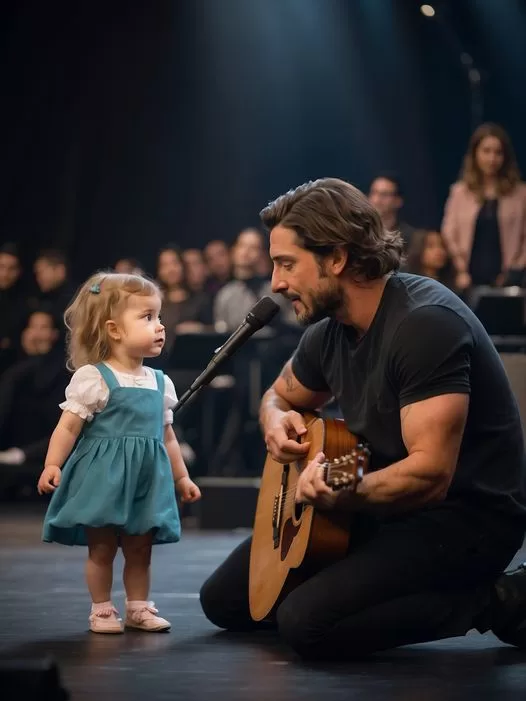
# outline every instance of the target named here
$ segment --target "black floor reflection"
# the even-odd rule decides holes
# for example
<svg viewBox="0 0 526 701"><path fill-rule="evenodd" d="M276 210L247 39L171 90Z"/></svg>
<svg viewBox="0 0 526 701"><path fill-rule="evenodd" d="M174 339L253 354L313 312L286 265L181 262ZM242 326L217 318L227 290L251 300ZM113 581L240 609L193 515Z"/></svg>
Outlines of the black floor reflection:
<svg viewBox="0 0 526 701"><path fill-rule="evenodd" d="M474 635L386 652L356 663L305 663L281 643L275 632L232 634L216 630L202 617L197 596L199 585L219 562L244 535L188 533L179 545L158 547L154 554L152 595L161 613L173 623L169 634L150 634L132 630L122 635L104 636L87 631L88 602L83 583L84 550L41 544L39 516L19 514L0 517L0 527L4 536L0 545L0 592L3 602L0 635L0 656L17 660L38 660L51 656L57 661L63 681L72 701L172 699L231 701L351 700L384 701L520 701L526 698L526 654L501 644L492 635ZM116 602L122 608L123 595L119 570L115 578Z"/></svg>

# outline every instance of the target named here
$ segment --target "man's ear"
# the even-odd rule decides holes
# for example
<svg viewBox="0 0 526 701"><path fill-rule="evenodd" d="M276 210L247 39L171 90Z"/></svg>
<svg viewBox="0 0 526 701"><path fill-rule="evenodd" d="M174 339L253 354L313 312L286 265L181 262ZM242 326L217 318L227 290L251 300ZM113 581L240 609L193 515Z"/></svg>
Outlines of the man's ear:
<svg viewBox="0 0 526 701"><path fill-rule="evenodd" d="M108 320L106 323L106 328L108 335L112 340L117 341L121 340L121 334L117 325L113 320Z"/></svg>
<svg viewBox="0 0 526 701"><path fill-rule="evenodd" d="M343 246L337 246L333 249L332 256L332 260L330 265L332 272L336 275L341 274L346 267L348 259L348 252L347 247Z"/></svg>

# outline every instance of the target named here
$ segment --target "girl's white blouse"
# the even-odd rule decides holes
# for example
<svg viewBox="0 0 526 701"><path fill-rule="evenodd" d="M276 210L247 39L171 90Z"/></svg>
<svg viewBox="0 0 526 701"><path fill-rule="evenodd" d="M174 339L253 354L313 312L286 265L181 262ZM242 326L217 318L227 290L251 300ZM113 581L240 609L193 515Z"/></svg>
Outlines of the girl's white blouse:
<svg viewBox="0 0 526 701"><path fill-rule="evenodd" d="M86 365L79 368L73 375L70 382L65 391L66 400L60 404L60 408L78 415L84 420L91 421L95 413L101 412L107 404L109 394L109 390L100 373L94 365ZM129 387L138 387L146 389L157 390L157 384L154 371L148 367L143 367L143 376L138 376L118 371L107 364L115 376L120 386ZM168 376L164 374L164 425L173 424L173 409L177 402L177 395L173 382Z"/></svg>

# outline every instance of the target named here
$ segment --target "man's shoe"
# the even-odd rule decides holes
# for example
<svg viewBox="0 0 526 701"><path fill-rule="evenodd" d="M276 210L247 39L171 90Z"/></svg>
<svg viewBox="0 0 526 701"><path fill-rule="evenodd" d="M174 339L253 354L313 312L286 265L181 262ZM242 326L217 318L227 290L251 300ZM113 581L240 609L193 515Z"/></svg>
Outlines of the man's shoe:
<svg viewBox="0 0 526 701"><path fill-rule="evenodd" d="M526 563L522 563L517 569L504 573L495 584L495 593L492 632L503 642L522 649L526 649Z"/></svg>

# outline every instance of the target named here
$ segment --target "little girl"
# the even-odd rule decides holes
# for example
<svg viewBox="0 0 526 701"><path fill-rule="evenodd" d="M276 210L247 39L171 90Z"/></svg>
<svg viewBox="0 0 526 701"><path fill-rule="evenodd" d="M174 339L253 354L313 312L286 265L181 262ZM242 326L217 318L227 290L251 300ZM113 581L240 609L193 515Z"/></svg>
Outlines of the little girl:
<svg viewBox="0 0 526 701"><path fill-rule="evenodd" d="M143 359L160 355L165 341L165 331L160 319L161 297L155 283L133 274L98 273L86 282L64 315L69 333L69 365L75 372L67 389L61 418L51 437L44 468L38 483L39 494L54 492L44 521L43 541L72 545L88 545L86 580L93 601L89 621L91 631L101 633L122 633L123 627L111 599L114 557L120 544L125 560L123 579L127 598L125 626L148 631L160 631L169 629L171 623L157 615L153 602L148 601L152 544L176 542L180 539L180 524L174 486L184 503L196 501L202 494L190 478L171 424L177 398L172 381L161 372L143 366Z"/></svg>

